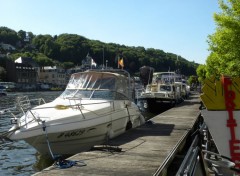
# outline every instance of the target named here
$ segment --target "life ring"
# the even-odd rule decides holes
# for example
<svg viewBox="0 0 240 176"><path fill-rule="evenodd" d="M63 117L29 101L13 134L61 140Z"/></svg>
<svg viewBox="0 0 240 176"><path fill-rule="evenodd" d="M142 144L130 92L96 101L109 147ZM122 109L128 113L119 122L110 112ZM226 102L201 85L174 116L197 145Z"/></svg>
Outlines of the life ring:
<svg viewBox="0 0 240 176"><path fill-rule="evenodd" d="M55 108L59 110L64 110L70 108L68 106L62 105L56 105Z"/></svg>

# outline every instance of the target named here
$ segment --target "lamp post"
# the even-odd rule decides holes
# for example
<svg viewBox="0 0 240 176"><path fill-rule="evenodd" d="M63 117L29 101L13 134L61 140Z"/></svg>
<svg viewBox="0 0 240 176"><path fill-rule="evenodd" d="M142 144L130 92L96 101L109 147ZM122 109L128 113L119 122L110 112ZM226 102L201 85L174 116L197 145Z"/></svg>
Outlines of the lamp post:
<svg viewBox="0 0 240 176"><path fill-rule="evenodd" d="M103 49L103 63L102 61L103 64L102 69L104 69L104 46Z"/></svg>
<svg viewBox="0 0 240 176"><path fill-rule="evenodd" d="M108 60L106 60L106 70L107 68Z"/></svg>

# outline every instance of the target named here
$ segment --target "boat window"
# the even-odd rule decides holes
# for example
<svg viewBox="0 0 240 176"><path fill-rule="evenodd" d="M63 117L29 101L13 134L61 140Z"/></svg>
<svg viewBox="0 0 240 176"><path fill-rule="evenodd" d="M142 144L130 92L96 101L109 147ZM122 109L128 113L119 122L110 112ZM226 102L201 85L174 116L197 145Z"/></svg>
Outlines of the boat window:
<svg viewBox="0 0 240 176"><path fill-rule="evenodd" d="M74 89L76 90L71 89L67 89L62 93L61 97L64 98L69 98L86 99L97 99L114 100L125 100L128 98L125 95L118 92L106 90L84 90Z"/></svg>
<svg viewBox="0 0 240 176"><path fill-rule="evenodd" d="M76 94L77 90L78 89L66 89L61 95L60 97L64 98L68 98L72 97Z"/></svg>
<svg viewBox="0 0 240 176"><path fill-rule="evenodd" d="M121 76L113 74L106 73L90 72L84 72L80 73L77 73L72 75L70 79L66 89L62 95L63 98L81 98L102 99L112 99L110 100L116 99L114 100L126 99L129 95L129 84L128 79L123 76Z"/></svg>
<svg viewBox="0 0 240 176"><path fill-rule="evenodd" d="M92 96L93 92L93 90L87 90L71 89L66 89L62 94L60 97L65 98L71 98L84 99L88 99Z"/></svg>
<svg viewBox="0 0 240 176"><path fill-rule="evenodd" d="M118 92L110 91L101 90L98 90L94 91L94 92L91 98L92 99L99 99L114 100L127 100L127 97L124 95Z"/></svg>
<svg viewBox="0 0 240 176"><path fill-rule="evenodd" d="M126 96L130 96L128 90L129 92L129 88L130 89L128 80L122 77L123 78L119 78L116 86L116 91L125 95Z"/></svg>
<svg viewBox="0 0 240 176"><path fill-rule="evenodd" d="M128 98L124 95L120 93L116 92L116 94L115 99L118 100L127 100Z"/></svg>
<svg viewBox="0 0 240 176"><path fill-rule="evenodd" d="M115 88L115 78L111 77L113 78L105 78L101 79L101 84L100 89L107 89L114 90Z"/></svg>
<svg viewBox="0 0 240 176"><path fill-rule="evenodd" d="M87 73L89 74L84 73L82 74L77 74L72 76L67 86L67 88L71 89L75 88L76 89L107 89L114 90L115 88L115 77L107 75L99 74L93 74Z"/></svg>
<svg viewBox="0 0 240 176"><path fill-rule="evenodd" d="M101 99L114 100L115 98L114 99L115 95L115 92L111 91L101 90L98 90L94 91L91 97L91 99Z"/></svg>
<svg viewBox="0 0 240 176"><path fill-rule="evenodd" d="M165 85L161 85L160 87L160 91L171 91L171 86Z"/></svg>
<svg viewBox="0 0 240 176"><path fill-rule="evenodd" d="M76 98L86 99L90 98L90 97L92 93L92 91L88 90L80 90L82 91L78 90L74 95L73 97Z"/></svg>

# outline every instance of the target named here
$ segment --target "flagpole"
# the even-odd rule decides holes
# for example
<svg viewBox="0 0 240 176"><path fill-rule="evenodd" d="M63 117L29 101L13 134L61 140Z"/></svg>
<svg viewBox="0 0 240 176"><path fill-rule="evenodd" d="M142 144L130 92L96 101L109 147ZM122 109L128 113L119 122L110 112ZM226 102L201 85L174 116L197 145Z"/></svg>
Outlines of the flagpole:
<svg viewBox="0 0 240 176"><path fill-rule="evenodd" d="M118 70L119 68L119 54L118 57L118 62L117 60L118 66Z"/></svg>
<svg viewBox="0 0 240 176"><path fill-rule="evenodd" d="M102 70L104 67L104 46L103 49L103 65Z"/></svg>

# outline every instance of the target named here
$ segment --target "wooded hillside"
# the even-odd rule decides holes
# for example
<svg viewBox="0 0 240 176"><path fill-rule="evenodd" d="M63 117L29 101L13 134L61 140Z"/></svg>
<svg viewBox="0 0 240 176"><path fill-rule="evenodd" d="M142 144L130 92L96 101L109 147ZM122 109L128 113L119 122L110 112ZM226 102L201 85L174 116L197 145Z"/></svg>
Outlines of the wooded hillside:
<svg viewBox="0 0 240 176"><path fill-rule="evenodd" d="M176 54L164 52L163 50L151 48L146 48L139 46L128 46L111 43L106 43L96 40L91 40L76 34L64 34L52 36L47 34L45 35L35 35L31 32L28 32L21 30L17 32L6 27L0 27L0 43L9 44L13 45L16 49L11 52L7 59L15 59L21 56L32 57L40 66L49 65L60 65L66 68L72 67L77 65L81 65L82 61L86 56L89 53L97 64L99 65L103 64L103 60L108 60L108 66L115 68L117 67L117 57L123 57L124 61L124 68L132 73L139 72L139 68L145 65L155 68L155 71L178 71L182 74L187 75L196 75L196 69L198 64L187 60ZM3 54L9 52L1 48L0 52Z"/></svg>

